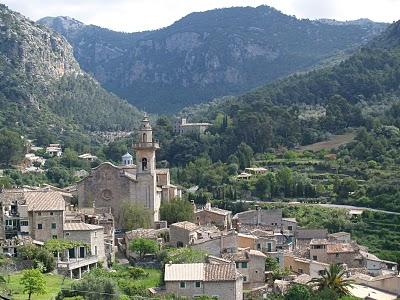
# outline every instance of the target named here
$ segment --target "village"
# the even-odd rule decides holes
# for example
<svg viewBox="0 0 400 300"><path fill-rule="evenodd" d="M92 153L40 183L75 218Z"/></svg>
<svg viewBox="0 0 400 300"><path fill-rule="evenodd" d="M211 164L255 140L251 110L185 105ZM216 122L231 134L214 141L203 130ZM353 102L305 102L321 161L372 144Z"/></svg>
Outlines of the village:
<svg viewBox="0 0 400 300"><path fill-rule="evenodd" d="M121 263L162 268L162 284L148 288L149 298L162 298L172 294L178 297L194 298L206 295L216 299L264 299L271 293L283 294L295 284L305 284L328 273L332 265L340 265L346 278L354 282L349 288L352 295L364 299L396 299L400 294L400 280L397 263L380 259L354 240L349 232L330 232L326 229L316 228L300 228L295 218L284 218L281 209L263 209L259 206L233 215L231 211L214 207L209 202L201 206L191 203L194 218L170 224L160 218L160 204L184 197L182 189L171 183L169 169L156 169L156 151L160 146L154 138L149 118L145 115L138 131L138 141L133 147L136 152L136 164L129 152L122 157L120 165L105 162L94 168L74 186L59 188L51 186L2 189L0 193L0 247L3 256L12 258L20 256L20 248L30 246L40 248L58 241L52 252L56 260L55 273L74 280L79 280L96 268L110 269L113 265ZM157 250L181 248L191 249L206 254L202 262L161 263L154 250L135 251L131 245L136 241L151 241L157 245ZM151 226L127 231L123 229L121 205L125 202L141 206L151 212ZM28 258L15 264L15 272L26 269L34 263ZM51 155L62 155L60 145L51 145L45 150ZM262 168L248 168L246 174L240 174L238 178L266 171ZM208 124L200 124L196 130L200 130ZM91 160L92 156L88 154L82 158ZM5 295L5 299L13 299Z"/></svg>

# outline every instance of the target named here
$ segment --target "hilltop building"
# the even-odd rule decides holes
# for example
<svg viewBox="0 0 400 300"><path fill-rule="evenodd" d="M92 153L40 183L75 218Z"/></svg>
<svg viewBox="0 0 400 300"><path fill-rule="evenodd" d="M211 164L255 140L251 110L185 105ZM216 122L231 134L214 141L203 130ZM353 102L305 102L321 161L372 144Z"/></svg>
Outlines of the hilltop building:
<svg viewBox="0 0 400 300"><path fill-rule="evenodd" d="M136 165L134 165L132 156L128 153L122 157L122 166L116 166L111 163L106 162L93 169L90 175L77 183L79 207L111 207L112 213L114 215L117 227L121 228L121 205L125 202L140 205L151 210L153 222L159 221L159 209L162 201L168 201L173 198L181 196L181 191L175 186L170 183L169 169L156 169L156 150L160 149L158 141L153 140L153 131L147 116L145 115L140 126L138 133L138 143L134 144L134 149L136 153Z"/></svg>
<svg viewBox="0 0 400 300"><path fill-rule="evenodd" d="M188 123L186 118L178 118L175 124L174 130L176 133L183 134L197 133L201 134L205 132L208 128L208 127L212 125L211 123Z"/></svg>

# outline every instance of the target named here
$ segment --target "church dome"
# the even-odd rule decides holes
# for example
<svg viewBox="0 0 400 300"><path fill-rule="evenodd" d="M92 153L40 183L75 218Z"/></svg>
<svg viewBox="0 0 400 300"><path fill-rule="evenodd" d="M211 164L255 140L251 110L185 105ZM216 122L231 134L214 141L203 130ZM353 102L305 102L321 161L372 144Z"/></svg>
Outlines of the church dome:
<svg viewBox="0 0 400 300"><path fill-rule="evenodd" d="M122 156L123 161L125 159L131 159L134 157L129 153L128 152Z"/></svg>

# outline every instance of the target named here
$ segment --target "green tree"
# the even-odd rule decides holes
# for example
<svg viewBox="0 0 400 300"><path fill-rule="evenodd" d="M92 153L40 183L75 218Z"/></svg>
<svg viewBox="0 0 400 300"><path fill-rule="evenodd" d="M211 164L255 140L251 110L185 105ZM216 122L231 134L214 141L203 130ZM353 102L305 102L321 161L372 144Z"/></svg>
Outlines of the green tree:
<svg viewBox="0 0 400 300"><path fill-rule="evenodd" d="M0 164L4 164L8 166L12 163L18 163L23 157L25 149L23 141L21 137L17 132L7 129L2 129L0 132Z"/></svg>
<svg viewBox="0 0 400 300"><path fill-rule="evenodd" d="M341 296L348 295L350 294L348 288L353 282L353 280L347 279L344 278L345 274L345 270L342 265L335 264L331 264L325 274L318 278L314 278L308 283L312 286L316 286L320 291L325 289L329 289L335 292Z"/></svg>
<svg viewBox="0 0 400 300"><path fill-rule="evenodd" d="M21 279L21 283L24 287L24 293L28 293L28 299L30 300L33 293L34 294L45 294L46 292L46 287L45 289L46 283L45 278L39 269L28 269L23 271L23 275Z"/></svg>
<svg viewBox="0 0 400 300"><path fill-rule="evenodd" d="M312 297L311 296L310 288L304 285L299 284L295 284L291 286L285 294L285 300L308 300Z"/></svg>
<svg viewBox="0 0 400 300"><path fill-rule="evenodd" d="M150 228L151 224L151 213L149 209L147 209L140 205L127 202L124 202L121 206L121 215L122 227L127 230L130 230L140 228Z"/></svg>
<svg viewBox="0 0 400 300"><path fill-rule="evenodd" d="M162 203L160 209L160 216L162 220L166 220L170 224L183 221L189 221L193 220L194 210L192 205L189 201L182 199L176 198L168 202Z"/></svg>
<svg viewBox="0 0 400 300"><path fill-rule="evenodd" d="M138 254L140 258L142 258L147 254L152 254L156 253L159 249L158 243L156 241L148 239L142 238L137 238L133 240L132 240L129 245L129 250Z"/></svg>

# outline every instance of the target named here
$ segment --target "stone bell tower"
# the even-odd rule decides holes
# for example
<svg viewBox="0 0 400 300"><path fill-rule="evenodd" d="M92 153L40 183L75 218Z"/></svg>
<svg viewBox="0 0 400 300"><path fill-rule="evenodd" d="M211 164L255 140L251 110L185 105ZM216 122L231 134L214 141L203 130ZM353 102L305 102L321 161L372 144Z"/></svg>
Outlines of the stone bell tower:
<svg viewBox="0 0 400 300"><path fill-rule="evenodd" d="M146 174L150 173L154 175L156 166L156 160L155 153L158 148L159 150L159 143L154 141L152 135L153 134L151 125L146 114L145 114L138 131L138 143L134 144L134 148L136 152L137 175L142 174Z"/></svg>
<svg viewBox="0 0 400 300"><path fill-rule="evenodd" d="M147 115L145 114L138 131L138 142L134 145L134 149L136 152L136 161L137 167L136 172L136 176L138 184L137 196L139 201L147 208L151 210L154 214L153 221L158 221L159 215L160 200L157 196L156 171L156 150L159 149L159 143L153 140L153 132Z"/></svg>

